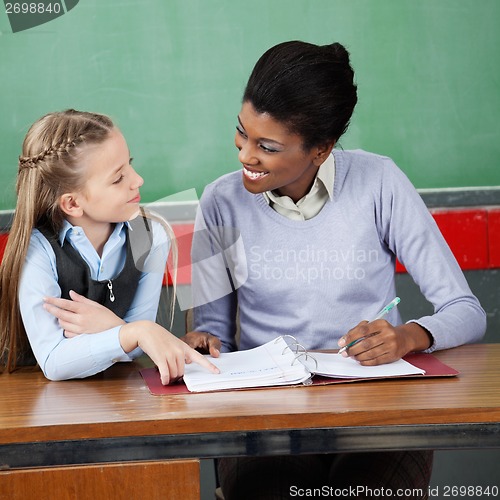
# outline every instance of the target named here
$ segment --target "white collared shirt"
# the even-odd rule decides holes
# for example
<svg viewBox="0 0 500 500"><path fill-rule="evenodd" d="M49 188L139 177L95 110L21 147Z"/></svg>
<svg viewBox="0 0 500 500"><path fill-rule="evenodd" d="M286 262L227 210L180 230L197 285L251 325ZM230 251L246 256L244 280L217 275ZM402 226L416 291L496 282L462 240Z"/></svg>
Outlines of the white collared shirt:
<svg viewBox="0 0 500 500"><path fill-rule="evenodd" d="M272 208L277 212L291 220L307 220L316 216L321 210L327 201L333 197L333 192L335 172L334 154L330 154L323 164L319 167L315 180L311 189L306 195L295 203L289 196L279 196L270 190L262 194Z"/></svg>

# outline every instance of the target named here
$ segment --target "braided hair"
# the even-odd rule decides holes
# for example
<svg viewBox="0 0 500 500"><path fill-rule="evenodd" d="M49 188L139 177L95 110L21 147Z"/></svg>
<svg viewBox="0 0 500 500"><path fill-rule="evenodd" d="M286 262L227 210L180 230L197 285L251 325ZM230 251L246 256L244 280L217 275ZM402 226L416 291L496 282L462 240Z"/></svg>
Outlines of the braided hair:
<svg viewBox="0 0 500 500"><path fill-rule="evenodd" d="M21 170L24 168L35 168L39 162L44 161L46 157L51 157L49 156L55 155L59 158L61 154L69 152L69 148L74 147L77 141L81 143L84 139L84 136L83 135L64 143L60 144L56 144L49 147L32 157L30 156L19 156L19 169Z"/></svg>

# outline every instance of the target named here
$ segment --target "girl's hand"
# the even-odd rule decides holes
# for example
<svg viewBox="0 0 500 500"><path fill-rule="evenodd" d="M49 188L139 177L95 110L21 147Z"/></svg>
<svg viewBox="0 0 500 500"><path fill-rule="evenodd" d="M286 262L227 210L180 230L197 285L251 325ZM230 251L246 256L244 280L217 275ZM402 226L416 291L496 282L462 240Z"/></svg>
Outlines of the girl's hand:
<svg viewBox="0 0 500 500"><path fill-rule="evenodd" d="M65 330L64 335L69 338L84 333L97 333L125 323L122 319L117 316L110 310L104 306L81 295L71 290L69 293L72 300L52 297L44 297L44 308L59 320L59 325Z"/></svg>
<svg viewBox="0 0 500 500"><path fill-rule="evenodd" d="M345 357L352 357L362 365L370 366L394 362L410 352L425 350L432 344L432 337L425 329L415 323L410 323L394 327L385 320L381 319L369 323L365 321L360 323L339 340L338 344L340 348L354 341L358 341L341 354Z"/></svg>
<svg viewBox="0 0 500 500"><path fill-rule="evenodd" d="M221 344L220 339L210 334L205 332L191 331L181 338L182 342L183 341L191 347L203 353L209 353L213 357L217 358L220 354Z"/></svg>
<svg viewBox="0 0 500 500"><path fill-rule="evenodd" d="M139 346L151 359L155 363L159 370L162 384L167 385L176 381L184 375L184 364L194 362L205 368L212 373L221 373L216 366L209 362L207 358L187 345L187 344L159 325L150 321L143 320L127 324L121 327L120 332L120 342L125 352L130 352Z"/></svg>

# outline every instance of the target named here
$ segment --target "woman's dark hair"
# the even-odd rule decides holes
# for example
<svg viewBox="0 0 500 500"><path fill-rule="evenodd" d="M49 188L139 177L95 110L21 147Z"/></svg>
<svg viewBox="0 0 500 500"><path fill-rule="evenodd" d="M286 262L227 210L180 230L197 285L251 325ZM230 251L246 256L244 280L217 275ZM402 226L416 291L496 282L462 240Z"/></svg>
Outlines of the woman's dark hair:
<svg viewBox="0 0 500 500"><path fill-rule="evenodd" d="M349 61L349 54L343 45L337 43L321 46L299 41L290 41L276 45L264 53L255 65L244 92L243 102L250 102L258 113L266 113L286 125L290 131L303 137L305 150L314 146L327 143L333 140L337 141L347 129L357 100L356 86L354 82L354 72Z"/></svg>

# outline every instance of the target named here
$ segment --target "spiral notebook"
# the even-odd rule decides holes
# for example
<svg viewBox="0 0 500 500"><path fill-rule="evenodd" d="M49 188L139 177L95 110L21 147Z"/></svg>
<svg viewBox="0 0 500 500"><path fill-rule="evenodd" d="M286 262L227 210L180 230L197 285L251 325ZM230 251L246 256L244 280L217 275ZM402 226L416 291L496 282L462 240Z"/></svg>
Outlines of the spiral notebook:
<svg viewBox="0 0 500 500"><path fill-rule="evenodd" d="M162 386L156 368L148 368L140 371L152 394L172 394L184 392L203 392L236 389L305 385L312 385L396 377L445 376L458 375L457 371L443 364L429 354L413 354L419 362L415 364L403 359L388 364L375 366L363 366L354 360L334 353L309 352L291 336L281 336L263 345L249 350L227 353L221 353L220 358L209 358L220 370L221 374L213 374L196 364L186 365L183 383L170 386Z"/></svg>

